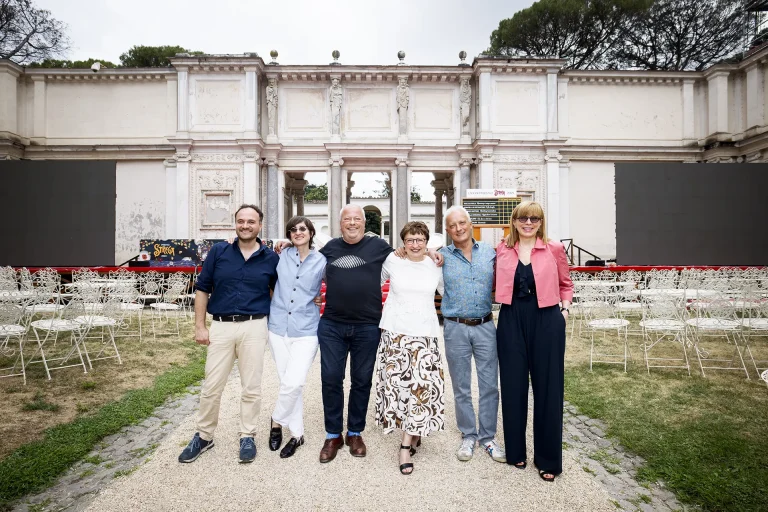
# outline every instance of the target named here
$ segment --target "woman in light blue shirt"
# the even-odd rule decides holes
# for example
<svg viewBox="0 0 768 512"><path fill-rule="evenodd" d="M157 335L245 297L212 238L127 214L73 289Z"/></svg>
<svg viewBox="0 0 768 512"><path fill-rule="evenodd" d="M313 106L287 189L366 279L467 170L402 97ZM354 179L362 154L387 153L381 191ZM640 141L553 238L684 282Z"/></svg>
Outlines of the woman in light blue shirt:
<svg viewBox="0 0 768 512"><path fill-rule="evenodd" d="M282 426L290 430L291 438L280 452L280 458L292 457L298 447L304 444L303 401L303 389L309 369L312 364L318 349L317 329L320 317L319 307L313 302L320 292L327 258L312 248L315 231L312 221L302 216L295 216L286 224L286 235L293 245L282 250L277 268L278 280L273 295L268 323L270 348L277 367L280 384L278 397L272 417L269 446L272 451L278 450L282 443Z"/></svg>

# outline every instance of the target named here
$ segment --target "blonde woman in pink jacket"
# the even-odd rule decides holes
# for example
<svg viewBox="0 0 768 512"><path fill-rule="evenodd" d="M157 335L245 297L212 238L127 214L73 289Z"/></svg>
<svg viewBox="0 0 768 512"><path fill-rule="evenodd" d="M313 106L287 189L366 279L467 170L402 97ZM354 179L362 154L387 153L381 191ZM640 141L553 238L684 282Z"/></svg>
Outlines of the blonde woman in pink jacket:
<svg viewBox="0 0 768 512"><path fill-rule="evenodd" d="M497 246L496 273L496 301L502 303L497 329L497 343L500 372L500 388L507 463L518 469L525 469L527 465L526 436L529 373L534 397L533 425L534 449L534 462L542 479L551 483L562 471L562 442L565 334L565 325L573 295L573 285L569 276L569 268L563 245L546 237L544 211L537 202L523 202L514 209L510 222L510 234Z"/></svg>

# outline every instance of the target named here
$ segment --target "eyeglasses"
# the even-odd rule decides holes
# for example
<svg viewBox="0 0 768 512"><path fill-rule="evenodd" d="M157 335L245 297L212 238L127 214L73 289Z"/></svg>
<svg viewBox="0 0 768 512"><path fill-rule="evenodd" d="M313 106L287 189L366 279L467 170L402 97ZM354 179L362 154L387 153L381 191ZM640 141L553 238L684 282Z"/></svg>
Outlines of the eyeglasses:
<svg viewBox="0 0 768 512"><path fill-rule="evenodd" d="M299 232L303 233L309 230L308 229L306 226L294 226L289 229L290 232L296 234L294 233Z"/></svg>
<svg viewBox="0 0 768 512"><path fill-rule="evenodd" d="M403 241L407 245L420 245L425 243L427 239L421 238L408 238Z"/></svg>
<svg viewBox="0 0 768 512"><path fill-rule="evenodd" d="M537 216L521 216L514 220L518 220L521 224L525 224L530 220L532 224L536 224L542 220L542 218Z"/></svg>

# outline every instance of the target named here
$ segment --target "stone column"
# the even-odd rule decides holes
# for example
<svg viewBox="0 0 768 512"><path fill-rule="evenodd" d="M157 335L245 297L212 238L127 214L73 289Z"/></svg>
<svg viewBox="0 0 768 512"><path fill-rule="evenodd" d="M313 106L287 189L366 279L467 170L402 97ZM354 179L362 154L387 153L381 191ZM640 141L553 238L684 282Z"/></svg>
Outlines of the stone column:
<svg viewBox="0 0 768 512"><path fill-rule="evenodd" d="M454 205L454 198L455 190L453 187L453 180L453 178L446 179L446 211ZM452 243L452 239L448 234L446 230L443 230L444 234L444 242L446 246ZM442 221L441 226L442 228Z"/></svg>
<svg viewBox="0 0 768 512"><path fill-rule="evenodd" d="M245 86L246 90L245 109L245 129L244 138L249 139L255 139L260 138L257 122L259 105L259 98L258 75L255 67L245 67L246 78L246 82Z"/></svg>
<svg viewBox="0 0 768 512"><path fill-rule="evenodd" d="M765 124L765 105L764 101L765 97L764 82L764 78L761 64L755 63L747 67L746 73L747 93L747 106L746 110L747 114L747 121L746 126L748 130Z"/></svg>
<svg viewBox="0 0 768 512"><path fill-rule="evenodd" d="M278 84L277 75L268 75L268 84L266 90L267 111L268 123L267 132L268 130L267 141L269 143L275 143L278 139L277 135L278 115Z"/></svg>
<svg viewBox="0 0 768 512"><path fill-rule="evenodd" d="M303 189L296 195L296 206L297 210L296 215L300 216L304 216L304 205L305 193Z"/></svg>
<svg viewBox="0 0 768 512"><path fill-rule="evenodd" d="M344 163L343 159L339 156L333 156L329 159L330 171L329 202L329 225L332 238L341 236L340 223L340 213L342 206L342 194L343 189L342 184L341 167Z"/></svg>
<svg viewBox="0 0 768 512"><path fill-rule="evenodd" d="M484 71L479 74L478 90L480 125L480 135L476 138L484 139L488 139L492 137L490 120L491 102L491 77L490 71Z"/></svg>
<svg viewBox="0 0 768 512"><path fill-rule="evenodd" d="M717 71L708 77L708 105L709 133L705 135L710 135L729 132L728 115L728 83L729 71Z"/></svg>
<svg viewBox="0 0 768 512"><path fill-rule="evenodd" d="M399 141L407 140L407 114L409 106L409 89L407 76L398 76L399 84L397 88L397 108L399 125L398 138Z"/></svg>
<svg viewBox="0 0 768 512"><path fill-rule="evenodd" d="M461 144L470 144L470 118L472 99L472 92L469 75L461 77L460 90L460 113L461 135Z"/></svg>
<svg viewBox="0 0 768 512"><path fill-rule="evenodd" d="M547 210L545 214L547 220L546 227L548 236L555 240L560 240L561 236L560 229L560 221L561 217L560 210L560 161L561 157L558 150L548 150L545 156L547 179Z"/></svg>
<svg viewBox="0 0 768 512"><path fill-rule="evenodd" d="M266 230L265 237L274 239L281 237L280 229L279 208L279 202L282 198L279 188L279 171L277 157L270 157L266 159L267 171L267 205L265 213L266 221Z"/></svg>
<svg viewBox="0 0 768 512"><path fill-rule="evenodd" d="M459 181L458 196L456 203L461 205L461 199L466 197L467 191L470 187L470 167L472 163L472 159L468 158L463 158L459 160Z"/></svg>
<svg viewBox="0 0 768 512"><path fill-rule="evenodd" d="M188 148L184 150L177 150L175 158L177 162L176 167L176 238L185 239L194 238L190 228L190 163L191 159Z"/></svg>
<svg viewBox="0 0 768 512"><path fill-rule="evenodd" d="M571 238L570 227L570 196L569 173L570 162L567 159L561 158L559 163L560 185L560 238Z"/></svg>
<svg viewBox="0 0 768 512"><path fill-rule="evenodd" d="M558 85L557 74L560 69L554 68L547 69L547 139L558 139Z"/></svg>
<svg viewBox="0 0 768 512"><path fill-rule="evenodd" d="M331 74L331 85L329 95L331 114L331 139L333 142L337 142L341 141L340 134L341 112L343 96L343 90L340 84L341 78L341 74Z"/></svg>
<svg viewBox="0 0 768 512"><path fill-rule="evenodd" d="M165 236L168 240L176 238L177 226L177 221L176 202L177 198L176 193L177 179L176 175L177 171L177 161L173 158L169 158L163 162L165 167L166 189L165 222Z"/></svg>
<svg viewBox="0 0 768 512"><path fill-rule="evenodd" d="M32 75L33 89L33 103L31 141L36 144L45 145L47 134L47 99L46 90L47 88L44 75Z"/></svg>
<svg viewBox="0 0 768 512"><path fill-rule="evenodd" d="M688 79L683 81L683 144L693 144L696 142L695 131L695 122L694 113L695 109L694 100L694 80Z"/></svg>
<svg viewBox="0 0 768 512"><path fill-rule="evenodd" d="M436 180L431 182L432 186L436 189L434 190L435 202L435 207L434 211L435 219L435 233L443 233L443 216L442 199L444 192L444 183Z"/></svg>
<svg viewBox="0 0 768 512"><path fill-rule="evenodd" d="M397 232L409 221L410 201L410 192L408 186L408 160L404 158L396 158L395 161L397 175L395 196L396 206L396 223L390 223L392 233ZM403 245L402 240L398 237L393 237L398 247Z"/></svg>
<svg viewBox="0 0 768 512"><path fill-rule="evenodd" d="M189 99L188 69L185 67L177 67L178 92L177 99L177 131L181 133L177 136L186 137L186 134L189 130Z"/></svg>
<svg viewBox="0 0 768 512"><path fill-rule="evenodd" d="M245 152L243 163L243 199L244 203L258 205L260 193L259 176L259 166L257 160L260 156L254 152Z"/></svg>

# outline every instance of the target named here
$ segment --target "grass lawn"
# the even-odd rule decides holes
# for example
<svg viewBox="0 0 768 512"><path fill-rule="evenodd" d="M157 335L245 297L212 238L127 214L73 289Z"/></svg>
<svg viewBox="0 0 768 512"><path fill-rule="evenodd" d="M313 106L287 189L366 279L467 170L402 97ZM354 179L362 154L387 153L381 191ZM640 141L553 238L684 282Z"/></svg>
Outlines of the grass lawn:
<svg viewBox="0 0 768 512"><path fill-rule="evenodd" d="M93 362L94 369L85 374L78 367L52 371L52 380L47 382L42 365L30 365L27 374L27 385L23 386L21 377L0 379L0 440L0 508L6 503L47 485L74 463L86 455L99 440L118 431L124 426L141 422L170 396L184 391L186 387L201 380L204 374L205 349L192 342L192 321L187 319L182 327L180 337L168 335L152 340L151 332L142 343L136 338L117 339L123 362L120 366L115 359ZM58 342L53 352L69 349L69 340ZM32 353L34 346L30 343L24 351ZM0 367L9 362L0 356Z"/></svg>
<svg viewBox="0 0 768 512"><path fill-rule="evenodd" d="M748 381L743 372L707 371L706 379L702 377L695 356L689 353L692 377L683 369L652 369L649 376L646 370L639 336L628 338L633 360L625 374L619 365L595 364L593 372L589 371L589 340L584 333L582 338L569 338L566 359L565 397L584 414L604 420L608 426L608 434L617 438L629 450L643 457L648 463L637 473L641 481L663 480L682 503L699 506L706 510L768 510L768 385L757 378L753 367ZM755 355L768 356L768 337L752 339ZM718 349L721 356L732 353L722 340L709 340L706 348ZM671 345L662 352L670 356L679 351ZM617 347L615 337L609 337L608 344Z"/></svg>

